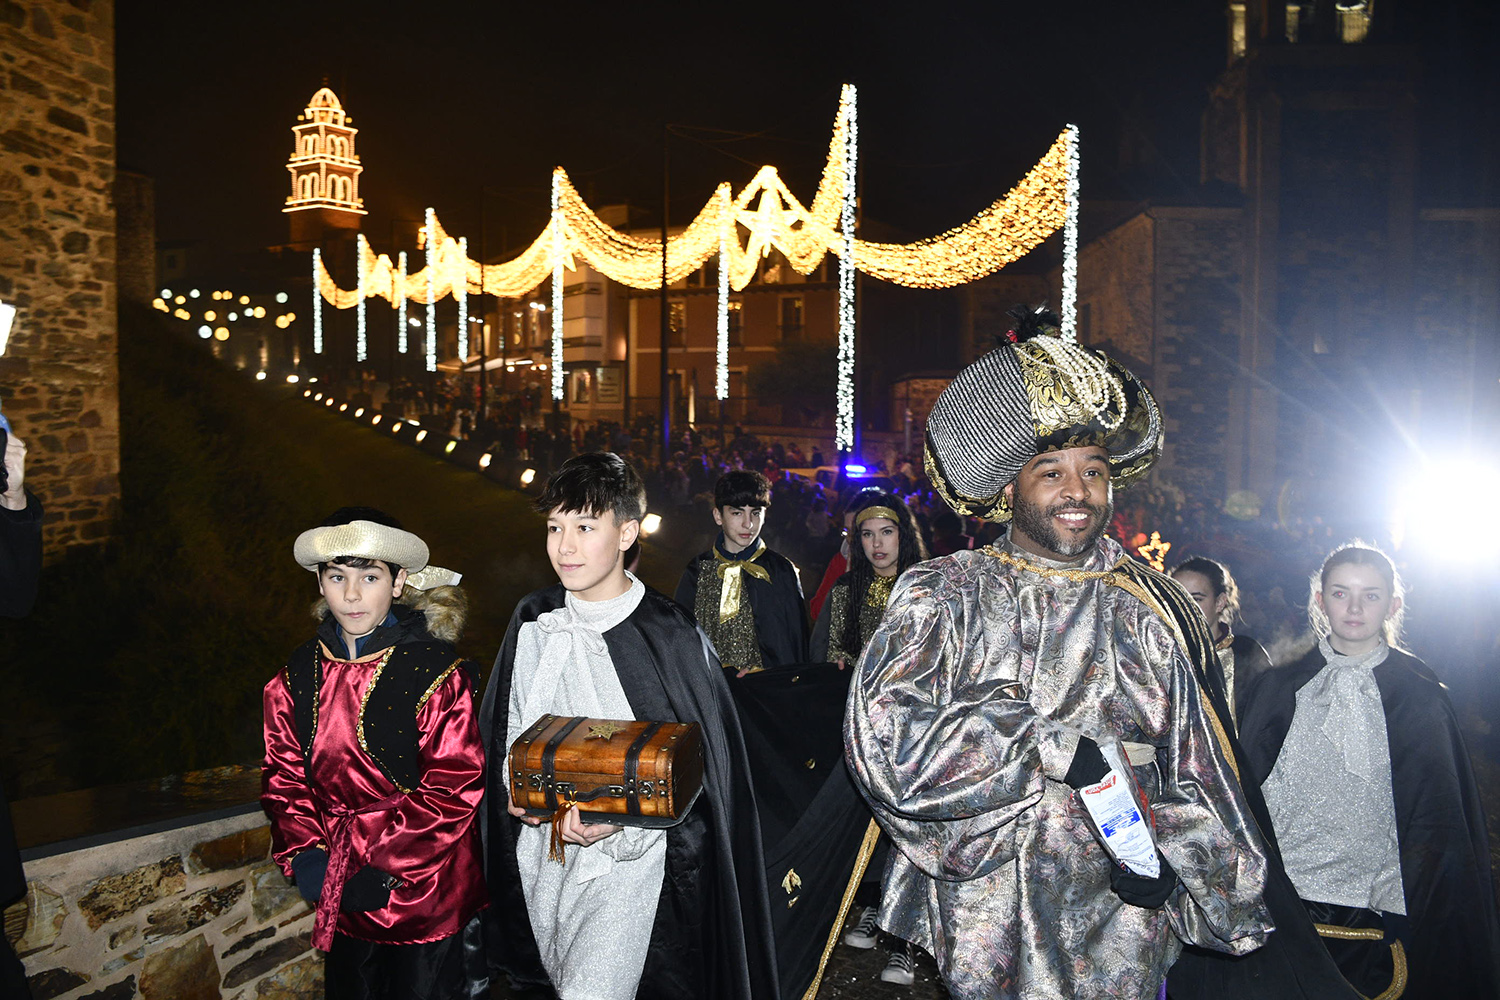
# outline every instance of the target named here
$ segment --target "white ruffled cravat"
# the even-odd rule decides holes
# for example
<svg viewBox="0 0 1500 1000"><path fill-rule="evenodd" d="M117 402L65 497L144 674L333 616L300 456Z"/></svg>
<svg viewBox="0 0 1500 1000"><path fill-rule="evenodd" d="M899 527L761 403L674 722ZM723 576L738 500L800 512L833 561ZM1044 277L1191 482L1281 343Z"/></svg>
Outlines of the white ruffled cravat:
<svg viewBox="0 0 1500 1000"><path fill-rule="evenodd" d="M1297 695L1297 711L1323 714L1321 730L1329 741L1341 747L1345 770L1367 783L1380 779L1389 784L1390 761L1384 714L1373 670L1388 657L1389 647L1382 642L1375 650L1355 656L1346 656L1335 651L1325 636L1318 644L1327 664Z"/></svg>

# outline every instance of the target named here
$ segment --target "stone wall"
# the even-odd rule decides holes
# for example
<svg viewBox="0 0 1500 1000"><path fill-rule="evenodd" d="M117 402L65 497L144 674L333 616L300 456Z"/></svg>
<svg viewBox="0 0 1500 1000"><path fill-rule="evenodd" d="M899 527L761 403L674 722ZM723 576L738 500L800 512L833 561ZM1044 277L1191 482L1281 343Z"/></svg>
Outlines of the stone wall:
<svg viewBox="0 0 1500 1000"><path fill-rule="evenodd" d="M1020 304L1034 305L1046 301L1058 309L1058 285L1050 281L1047 275L1001 271L961 287L961 330L963 341L960 365L968 365L999 345L998 338L1014 324L1007 312Z"/></svg>
<svg viewBox="0 0 1500 1000"><path fill-rule="evenodd" d="M1409 430L1417 443L1436 456L1492 444L1500 411L1500 278L1500 208L1426 209L1418 226L1413 330L1402 334L1410 340L1418 404Z"/></svg>
<svg viewBox="0 0 1500 1000"><path fill-rule="evenodd" d="M20 310L5 357L0 358L0 400L16 431L29 445L27 482L46 504L45 546L49 560L72 544L102 541L109 535L119 493L119 442L116 303L116 222L112 196L115 174L113 6L110 0L34 0L24 5L0 0L0 297Z"/></svg>
<svg viewBox="0 0 1500 1000"><path fill-rule="evenodd" d="M118 294L121 301L149 305L157 293L154 182L150 177L121 169L116 175L114 198L117 217L117 268Z"/></svg>
<svg viewBox="0 0 1500 1000"><path fill-rule="evenodd" d="M1078 340L1090 348L1103 349L1133 369L1146 368L1138 374L1149 379L1155 340L1152 276L1156 266L1154 249L1155 223L1151 213L1137 214L1080 247L1078 266ZM1061 272L1056 276L1060 287Z"/></svg>
<svg viewBox="0 0 1500 1000"><path fill-rule="evenodd" d="M322 996L322 958L310 945L312 911L269 859L270 831L264 815L258 811L27 861L28 895L5 912L6 931L25 964L35 1000L256 1000L313 1000Z"/></svg>
<svg viewBox="0 0 1500 1000"><path fill-rule="evenodd" d="M1155 267L1153 284L1154 338L1151 385L1164 414L1167 447L1160 469L1175 485L1190 490L1205 500L1222 502L1240 485L1226 480L1232 400L1237 388L1247 379L1240 362L1242 264L1241 243L1242 213L1239 209L1154 207L1150 210L1155 222Z"/></svg>

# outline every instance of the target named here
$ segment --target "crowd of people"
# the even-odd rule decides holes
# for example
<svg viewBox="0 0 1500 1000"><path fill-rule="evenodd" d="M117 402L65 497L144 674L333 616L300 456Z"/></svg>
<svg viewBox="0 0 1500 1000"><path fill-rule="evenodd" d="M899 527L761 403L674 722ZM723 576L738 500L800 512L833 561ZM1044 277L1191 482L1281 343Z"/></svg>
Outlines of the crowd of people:
<svg viewBox="0 0 1500 1000"><path fill-rule="evenodd" d="M1453 706L1433 670L1400 646L1404 591L1392 560L1359 541L1335 546L1314 575L1305 612L1316 643L1291 661L1277 661L1241 627L1241 593L1226 563L1198 555L1161 574L1112 538L1114 492L1141 479L1159 455L1163 420L1149 389L1122 365L1061 338L1051 314L1021 310L1004 344L960 373L933 408L922 477L905 470L841 497L752 467L777 458L744 439L717 446L684 438L681 499L705 485L709 547L687 564L673 598L649 589L630 571L648 499L624 429L599 428L549 474L536 499L558 583L522 599L480 701L475 670L453 652L465 604L455 573L430 565L427 546L382 511L346 507L296 539L294 558L315 575L327 608L320 628L266 687L266 797L275 859L316 909L313 944L325 953L330 997L475 997L497 976L574 998L782 998L815 992L833 942L890 949L883 980L911 984L916 952L929 952L954 998L1500 998L1500 947L1483 812ZM701 787L649 814L640 754L662 728L686 723L701 742ZM769 528L813 521L806 509L842 525L814 600Z"/></svg>

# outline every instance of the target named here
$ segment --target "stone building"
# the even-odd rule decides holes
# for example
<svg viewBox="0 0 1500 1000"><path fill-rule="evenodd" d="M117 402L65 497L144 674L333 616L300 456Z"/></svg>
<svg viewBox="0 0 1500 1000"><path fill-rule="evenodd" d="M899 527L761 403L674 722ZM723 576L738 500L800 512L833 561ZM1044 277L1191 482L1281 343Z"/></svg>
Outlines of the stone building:
<svg viewBox="0 0 1500 1000"><path fill-rule="evenodd" d="M1500 374L1500 208L1460 199L1424 175L1457 153L1424 137L1423 57L1387 4L1254 0L1227 4L1227 65L1211 89L1202 120L1200 185L1188 194L1129 204L1084 204L1084 242L1079 259L1079 339L1120 354L1145 375L1163 404L1169 433L1160 475L1204 499L1254 511L1300 496L1314 509L1331 501L1341 482L1368 481L1371 466L1389 471L1412 454L1478 443L1500 417L1497 378ZM1057 267L1036 254L1013 273L1003 272L967 290L966 331L971 358L986 348L1009 303L1046 298L1061 284Z"/></svg>
<svg viewBox="0 0 1500 1000"><path fill-rule="evenodd" d="M10 342L0 362L0 405L29 447L27 481L48 509L44 533L47 558L54 559L70 544L100 542L109 535L119 495L119 439L116 297L115 131L113 4L108 0L36 0L25 5L0 4L0 298L19 308Z"/></svg>

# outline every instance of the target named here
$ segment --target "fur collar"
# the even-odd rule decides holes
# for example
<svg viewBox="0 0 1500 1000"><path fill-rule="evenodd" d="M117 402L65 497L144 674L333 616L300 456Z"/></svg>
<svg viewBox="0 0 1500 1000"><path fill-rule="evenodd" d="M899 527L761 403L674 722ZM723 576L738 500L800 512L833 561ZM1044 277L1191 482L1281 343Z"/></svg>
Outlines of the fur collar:
<svg viewBox="0 0 1500 1000"><path fill-rule="evenodd" d="M423 614L427 631L433 638L456 644L460 638L466 620L468 603L466 593L458 586L440 586L424 592L407 586L396 603L410 608ZM319 622L324 621L331 613L325 599L320 597L311 608L312 615Z"/></svg>

